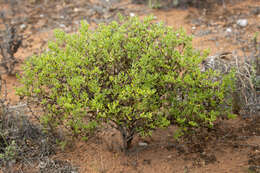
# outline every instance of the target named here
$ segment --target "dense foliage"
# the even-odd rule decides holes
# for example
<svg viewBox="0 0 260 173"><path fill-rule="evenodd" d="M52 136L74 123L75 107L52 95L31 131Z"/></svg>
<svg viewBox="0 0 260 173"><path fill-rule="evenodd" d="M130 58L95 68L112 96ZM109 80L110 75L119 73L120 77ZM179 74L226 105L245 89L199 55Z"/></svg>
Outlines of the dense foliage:
<svg viewBox="0 0 260 173"><path fill-rule="evenodd" d="M227 114L230 110L228 105L231 100L225 98L232 88L234 73L224 75L212 70L202 71L200 66L207 53L202 54L192 48L191 37L186 35L183 30L174 31L162 23L152 23L152 17L147 17L141 22L137 17L123 18L118 22L113 22L107 25L101 24L94 31L90 29L87 23L83 22L79 32L74 34L67 34L60 30L55 31L57 42L49 42L49 50L40 55L30 58L24 67L24 72L20 79L23 86L17 90L18 94L43 107L45 113L42 117L42 123L56 127L62 125L71 129L74 134L86 135L97 127L108 123L121 132L125 149L128 148L135 134L148 135L153 129L166 127L172 122L187 130L190 127L211 126L220 114Z"/></svg>

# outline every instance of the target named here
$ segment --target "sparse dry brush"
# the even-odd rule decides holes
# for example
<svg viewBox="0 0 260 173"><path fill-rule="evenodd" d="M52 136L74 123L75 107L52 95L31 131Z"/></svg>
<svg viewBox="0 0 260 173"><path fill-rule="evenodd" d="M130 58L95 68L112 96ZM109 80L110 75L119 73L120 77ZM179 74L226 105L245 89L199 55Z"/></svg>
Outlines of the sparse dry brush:
<svg viewBox="0 0 260 173"><path fill-rule="evenodd" d="M48 158L50 155L55 153L56 145L57 140L60 140L59 135L53 136L52 133L48 134L44 133L42 126L38 124L31 121L25 104L11 105L7 98L7 94L4 80L0 80L0 89L1 93L0 102L0 171L7 172L14 172L15 165L23 165L28 168L35 168L35 165L42 164L46 165L46 167L39 167L40 171L47 172L43 170L49 169L50 165L56 166L56 170L51 172L63 169L75 169L72 167L68 167L68 163L61 164L57 167L58 163L55 162L58 160L52 160Z"/></svg>
<svg viewBox="0 0 260 173"><path fill-rule="evenodd" d="M151 8L163 8L180 7L185 7L190 6L203 9L203 8L212 6L214 4L223 4L221 5L225 6L225 0L132 0L132 3L141 4L146 4Z"/></svg>
<svg viewBox="0 0 260 173"><path fill-rule="evenodd" d="M17 39L16 34L13 27L7 28L11 29L7 31L7 40L4 39L0 46L2 58L2 60L0 65L5 68L0 72L0 171L7 172L13 172L12 170L15 164L35 165L35 161L42 158L54 153L54 149L56 145L56 139L60 139L59 138L46 134L42 130L44 129L38 124L30 122L30 118L27 113L27 108L25 104L20 103L16 105L11 105L9 100L7 98L7 94L6 81L2 78L2 74L13 74L14 66L17 62L14 56L14 54L20 46L20 41L15 39Z"/></svg>
<svg viewBox="0 0 260 173"><path fill-rule="evenodd" d="M260 111L260 52L260 43L257 39L257 32L255 36L252 40L252 45L254 49L252 50L251 55L247 57L248 56L242 57L237 55L236 51L223 53L208 57L203 63L206 69L212 69L219 72L223 74L229 73L233 68L235 71L235 90L232 95L233 98L232 109L234 113L242 115L245 117L248 117L258 115Z"/></svg>

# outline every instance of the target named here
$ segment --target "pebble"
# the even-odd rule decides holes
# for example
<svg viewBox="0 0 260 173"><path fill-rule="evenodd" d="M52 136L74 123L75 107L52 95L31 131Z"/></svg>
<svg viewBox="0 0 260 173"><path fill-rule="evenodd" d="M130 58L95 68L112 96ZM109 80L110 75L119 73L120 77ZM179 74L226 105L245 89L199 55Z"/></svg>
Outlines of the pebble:
<svg viewBox="0 0 260 173"><path fill-rule="evenodd" d="M26 28L28 26L25 24L21 24L20 26L20 30L21 28L22 30Z"/></svg>
<svg viewBox="0 0 260 173"><path fill-rule="evenodd" d="M144 147L148 146L148 144L144 142L139 142L138 145L142 147Z"/></svg>
<svg viewBox="0 0 260 173"><path fill-rule="evenodd" d="M46 162L40 161L39 165L37 166L42 169L46 168L47 164Z"/></svg>
<svg viewBox="0 0 260 173"><path fill-rule="evenodd" d="M260 14L260 7L258 7L254 9L250 12L255 15L256 15Z"/></svg>
<svg viewBox="0 0 260 173"><path fill-rule="evenodd" d="M245 19L240 19L238 20L237 21L237 25L238 25L242 27L246 27L248 25L248 21Z"/></svg>
<svg viewBox="0 0 260 173"><path fill-rule="evenodd" d="M192 30L195 30L197 28L194 26L193 25Z"/></svg>
<svg viewBox="0 0 260 173"><path fill-rule="evenodd" d="M133 17L135 16L135 13L130 13L130 16Z"/></svg>
<svg viewBox="0 0 260 173"><path fill-rule="evenodd" d="M58 25L63 28L67 27L63 24Z"/></svg>
<svg viewBox="0 0 260 173"><path fill-rule="evenodd" d="M210 30L200 30L194 34L196 35L194 36L199 36L200 37L211 34L213 32Z"/></svg>
<svg viewBox="0 0 260 173"><path fill-rule="evenodd" d="M191 22L193 24L196 26L200 26L202 23L200 19L192 19Z"/></svg>
<svg viewBox="0 0 260 173"><path fill-rule="evenodd" d="M80 21L74 21L74 24L79 25L80 25Z"/></svg>
<svg viewBox="0 0 260 173"><path fill-rule="evenodd" d="M226 31L227 33L231 33L232 31L232 29L231 28L227 28Z"/></svg>

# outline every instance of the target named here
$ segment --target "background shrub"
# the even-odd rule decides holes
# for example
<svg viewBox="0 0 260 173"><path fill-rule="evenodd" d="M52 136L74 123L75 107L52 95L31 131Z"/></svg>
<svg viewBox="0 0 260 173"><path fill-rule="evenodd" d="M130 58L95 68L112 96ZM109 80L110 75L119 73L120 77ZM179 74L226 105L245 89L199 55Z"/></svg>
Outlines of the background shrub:
<svg viewBox="0 0 260 173"><path fill-rule="evenodd" d="M125 150L129 147L135 134L147 135L154 129L168 126L172 122L187 130L190 127L211 126L218 116L230 112L230 107L222 105L230 105L230 99L224 99L233 87L233 73L223 75L211 69L202 71L200 67L202 61L207 55L193 49L191 43L191 37L187 36L183 30L174 31L162 23L151 23L153 17L146 17L142 22L136 17L126 19L121 17L119 23L115 21L107 25L102 24L94 31L90 30L88 24L83 21L79 33L67 34L60 30L55 31L57 42L49 42L49 50L42 54L29 59L24 67L24 73L19 79L24 86L16 90L20 96L25 96L32 103L36 103L42 107L44 111L42 118L42 123L56 127L62 125L71 130L74 134L86 136L97 127L108 123L121 132Z"/></svg>
<svg viewBox="0 0 260 173"><path fill-rule="evenodd" d="M201 9L212 7L215 5L225 5L225 1L221 0L130 0L133 2L131 3L140 4L146 4L151 8L163 8L163 9L167 8L180 7L185 8L189 7L193 7Z"/></svg>

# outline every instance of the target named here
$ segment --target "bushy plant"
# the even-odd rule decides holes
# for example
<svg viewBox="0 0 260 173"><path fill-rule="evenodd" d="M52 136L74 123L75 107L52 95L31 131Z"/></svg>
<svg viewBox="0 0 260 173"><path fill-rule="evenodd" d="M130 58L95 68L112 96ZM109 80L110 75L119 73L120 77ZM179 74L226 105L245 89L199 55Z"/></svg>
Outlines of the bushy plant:
<svg viewBox="0 0 260 173"><path fill-rule="evenodd" d="M146 17L142 22L136 17L125 18L121 17L119 22L113 22L107 25L101 23L95 31L90 30L88 24L83 21L79 33L67 34L59 29L55 31L57 42L49 42L49 50L42 54L29 59L24 67L24 72L20 79L23 86L17 90L18 94L25 97L43 107L45 113L42 117L42 122L55 127L62 125L72 130L74 134L81 134L86 135L100 125L109 124L121 132L125 150L129 147L135 134L147 135L154 129L168 126L171 121L184 128L205 126L212 125L219 115L229 111L229 107L223 105L230 104L229 100L224 99L227 93L231 91L233 73L222 75L212 70L201 71L200 64L207 55L193 49L191 44L192 38L186 35L183 30L174 31L162 23L152 23L153 17Z"/></svg>
<svg viewBox="0 0 260 173"><path fill-rule="evenodd" d="M12 140L11 144L4 144L7 146L5 146L3 151L1 152L0 153L0 165L4 165L4 161L5 162L11 161L16 159L15 158L17 154L17 150L18 148L14 140L13 142ZM3 139L2 137L1 135L1 139Z"/></svg>

